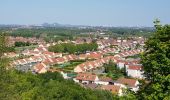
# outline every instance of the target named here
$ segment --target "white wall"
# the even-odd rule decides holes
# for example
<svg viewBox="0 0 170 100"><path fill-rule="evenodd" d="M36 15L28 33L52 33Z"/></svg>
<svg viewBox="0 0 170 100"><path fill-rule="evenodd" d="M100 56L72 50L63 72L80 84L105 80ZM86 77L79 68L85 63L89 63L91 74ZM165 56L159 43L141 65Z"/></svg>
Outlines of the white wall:
<svg viewBox="0 0 170 100"><path fill-rule="evenodd" d="M143 72L143 71L138 70L134 70L128 69L127 71L127 75L135 78L144 78L143 74L142 76Z"/></svg>
<svg viewBox="0 0 170 100"><path fill-rule="evenodd" d="M100 81L96 81L95 84L106 85L110 84L109 83L109 82Z"/></svg>
<svg viewBox="0 0 170 100"><path fill-rule="evenodd" d="M81 67L76 67L75 69L74 67L74 72L84 72L79 68Z"/></svg>
<svg viewBox="0 0 170 100"><path fill-rule="evenodd" d="M120 62L118 64L117 62L117 67L120 69L124 68L125 64L124 66L124 63Z"/></svg>

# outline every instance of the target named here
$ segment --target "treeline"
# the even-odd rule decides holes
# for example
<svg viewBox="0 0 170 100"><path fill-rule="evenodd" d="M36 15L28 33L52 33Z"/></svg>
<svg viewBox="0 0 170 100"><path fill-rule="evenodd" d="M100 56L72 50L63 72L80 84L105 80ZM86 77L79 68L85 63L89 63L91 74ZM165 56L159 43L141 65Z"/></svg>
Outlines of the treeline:
<svg viewBox="0 0 170 100"><path fill-rule="evenodd" d="M52 28L48 27L50 28L34 28L28 29L24 28L26 29L21 29L13 30L10 34L10 35L15 36L30 37L39 37L43 34L46 34L48 36L54 36L52 37L57 36L61 36L76 35L76 34L92 31L92 32L96 31L92 29L87 29L71 28L66 28L62 27L64 28L60 27L62 28L52 27L54 28L50 27Z"/></svg>
<svg viewBox="0 0 170 100"><path fill-rule="evenodd" d="M30 46L32 44L28 42L15 42L15 47L19 47L26 46Z"/></svg>
<svg viewBox="0 0 170 100"><path fill-rule="evenodd" d="M2 54L6 52L11 52L15 51L14 47L9 47L7 43L5 42L9 39L6 37L6 33L0 33L0 56L4 55Z"/></svg>
<svg viewBox="0 0 170 100"><path fill-rule="evenodd" d="M77 54L82 53L86 53L88 51L96 51L98 47L99 46L95 43L91 43L87 44L89 43L79 44L75 44L77 45L70 43L64 43L62 44L57 44L53 46L51 46L49 47L49 51L53 52L57 52L58 53L59 52L64 53L68 53L72 54L79 53Z"/></svg>
<svg viewBox="0 0 170 100"><path fill-rule="evenodd" d="M15 42L15 47L20 47L25 46L36 45L36 43L24 42Z"/></svg>
<svg viewBox="0 0 170 100"><path fill-rule="evenodd" d="M12 30L10 29L5 29L7 32L9 30L9 35L14 36L31 37L43 38L46 42L50 42L53 41L55 42L59 40L65 41L63 40L73 40L77 37L89 37L89 34L79 34L81 33L98 32L98 31L103 32L109 35L111 36L109 37L115 37L113 38L120 37L124 37L139 36L150 37L154 31L154 29L152 28L135 28L121 27L103 28L87 28L83 29L74 27L70 28L66 27L47 27L43 28L37 28L25 29L27 28ZM0 31L4 31L4 29L1 29L0 30Z"/></svg>
<svg viewBox="0 0 170 100"><path fill-rule="evenodd" d="M108 64L104 64L103 66L105 69L105 73L107 73L107 76L113 78L111 79L116 80L121 77L125 77L126 75L124 67L123 69L119 69L116 64L112 61L111 60Z"/></svg>
<svg viewBox="0 0 170 100"><path fill-rule="evenodd" d="M65 41L63 40L69 40L67 39L71 40L75 38L75 36L76 36L81 33L86 32L93 31L91 32L95 31L91 29L87 29L71 28L63 28L65 27L61 28L63 27L58 28L56 27L57 28L53 27L50 27L46 28L39 28L23 29L19 29L13 30L8 34L15 37L19 36L26 37L32 37L43 38L46 42L55 41L61 40Z"/></svg>
<svg viewBox="0 0 170 100"><path fill-rule="evenodd" d="M136 27L112 27L114 28L110 28L109 27L108 32L113 34L110 35L114 37L116 36L121 37L126 37L137 36L150 37L152 34L153 36L153 34L155 30L155 29L151 27L137 28L139 27L134 28Z"/></svg>
<svg viewBox="0 0 170 100"><path fill-rule="evenodd" d="M13 70L8 71L0 69L1 74L0 77L1 78L0 83L0 96L1 100L112 100L112 98L116 98L116 96L112 95L110 92L98 90L85 89L79 85L70 80L66 80L58 73L50 73L50 72L43 74L35 75L31 73L26 73L20 72Z"/></svg>

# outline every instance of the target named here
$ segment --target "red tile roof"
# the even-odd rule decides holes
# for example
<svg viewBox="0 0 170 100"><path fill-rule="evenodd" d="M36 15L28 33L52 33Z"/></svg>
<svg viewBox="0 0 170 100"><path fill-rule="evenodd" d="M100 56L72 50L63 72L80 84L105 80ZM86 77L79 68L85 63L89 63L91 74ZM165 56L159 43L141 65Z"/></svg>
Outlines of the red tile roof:
<svg viewBox="0 0 170 100"><path fill-rule="evenodd" d="M98 59L102 58L103 55L100 53L90 53L90 55L86 55L89 57L87 58L94 59Z"/></svg>
<svg viewBox="0 0 170 100"><path fill-rule="evenodd" d="M135 70L141 70L142 68L142 66L140 65L129 65L128 69Z"/></svg>
<svg viewBox="0 0 170 100"><path fill-rule="evenodd" d="M56 61L58 62L62 62L67 61L65 59L61 57L62 58L57 58Z"/></svg>
<svg viewBox="0 0 170 100"><path fill-rule="evenodd" d="M97 76L97 75L89 73L79 73L76 78L78 80L91 81L95 81L95 80Z"/></svg>
<svg viewBox="0 0 170 100"><path fill-rule="evenodd" d="M113 81L112 78L108 77L100 77L99 80L101 81L108 82L112 82Z"/></svg>
<svg viewBox="0 0 170 100"><path fill-rule="evenodd" d="M44 68L45 68L44 64L40 63L39 63L35 65L35 71L38 72L42 70Z"/></svg>
<svg viewBox="0 0 170 100"><path fill-rule="evenodd" d="M43 54L50 55L54 55L55 53L54 52L44 51Z"/></svg>
<svg viewBox="0 0 170 100"><path fill-rule="evenodd" d="M134 79L122 78L120 78L115 82L120 83L131 87L135 87L135 83L138 81Z"/></svg>

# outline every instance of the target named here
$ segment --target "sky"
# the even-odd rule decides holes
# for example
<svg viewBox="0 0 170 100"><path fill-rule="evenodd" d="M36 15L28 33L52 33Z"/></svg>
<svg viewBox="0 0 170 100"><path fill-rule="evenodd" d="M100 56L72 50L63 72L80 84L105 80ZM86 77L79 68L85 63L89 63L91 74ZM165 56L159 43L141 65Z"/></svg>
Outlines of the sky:
<svg viewBox="0 0 170 100"><path fill-rule="evenodd" d="M103 26L153 26L153 23L154 19L158 18L160 19L162 24L170 24L170 0L0 0L0 24L23 24L27 25L34 24L41 24L46 22L49 23L72 24L73 25L82 25Z"/></svg>

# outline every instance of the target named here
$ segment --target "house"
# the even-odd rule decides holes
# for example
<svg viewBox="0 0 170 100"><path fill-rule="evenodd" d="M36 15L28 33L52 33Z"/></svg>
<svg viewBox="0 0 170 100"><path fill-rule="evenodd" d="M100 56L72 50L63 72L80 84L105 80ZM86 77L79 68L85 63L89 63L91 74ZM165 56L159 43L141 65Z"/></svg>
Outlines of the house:
<svg viewBox="0 0 170 100"><path fill-rule="evenodd" d="M113 78L107 77L99 77L99 80L95 82L96 84L105 85L113 84L114 83L112 79Z"/></svg>
<svg viewBox="0 0 170 100"><path fill-rule="evenodd" d="M47 44L39 44L38 47L47 47Z"/></svg>
<svg viewBox="0 0 170 100"><path fill-rule="evenodd" d="M121 86L123 88L128 88L135 92L139 90L139 86L138 86L139 84L138 80L126 78L119 78L118 80L114 82L114 85L119 86Z"/></svg>
<svg viewBox="0 0 170 100"><path fill-rule="evenodd" d="M49 59L45 59L45 60L41 62L44 63L46 65L50 65L54 64L56 59L54 58L55 59L47 58Z"/></svg>
<svg viewBox="0 0 170 100"><path fill-rule="evenodd" d="M123 60L117 60L116 64L117 62L117 66L119 69L123 69L125 67L125 63L127 63Z"/></svg>
<svg viewBox="0 0 170 100"><path fill-rule="evenodd" d="M74 72L79 73L79 72L83 72L95 69L99 67L103 66L104 63L108 63L110 61L110 57L106 57L104 58L103 58L92 61L85 62L76 66L74 69Z"/></svg>
<svg viewBox="0 0 170 100"><path fill-rule="evenodd" d="M62 57L62 53L55 53L55 57Z"/></svg>
<svg viewBox="0 0 170 100"><path fill-rule="evenodd" d="M10 58L19 57L19 54L17 54L14 52L7 52L9 53L4 53L4 56L6 56Z"/></svg>
<svg viewBox="0 0 170 100"><path fill-rule="evenodd" d="M136 78L140 78L140 79L144 78L143 73L145 72L143 71L142 70L142 65L127 65L127 71L126 71L128 76L130 76Z"/></svg>
<svg viewBox="0 0 170 100"><path fill-rule="evenodd" d="M12 64L10 65L15 65L13 66L18 65L19 65L19 62L18 61L14 61L10 63Z"/></svg>
<svg viewBox="0 0 170 100"><path fill-rule="evenodd" d="M79 83L86 84L90 84L94 83L99 80L98 76L96 74L86 73L78 73L78 74L74 80L73 78L74 81Z"/></svg>
<svg viewBox="0 0 170 100"><path fill-rule="evenodd" d="M91 53L87 53L87 58L90 59L99 59L103 58L103 55L101 53L93 52Z"/></svg>
<svg viewBox="0 0 170 100"><path fill-rule="evenodd" d="M116 94L120 96L122 95L122 90L120 86L114 85L103 85L98 89L106 90L112 92L114 94Z"/></svg>
<svg viewBox="0 0 170 100"><path fill-rule="evenodd" d="M54 52L45 51L43 52L41 53L49 58L54 58L55 54Z"/></svg>
<svg viewBox="0 0 170 100"><path fill-rule="evenodd" d="M120 43L123 41L121 39L117 39L117 42Z"/></svg>
<svg viewBox="0 0 170 100"><path fill-rule="evenodd" d="M21 52L23 53L21 54L26 55L30 55L30 51L29 50L25 50Z"/></svg>
<svg viewBox="0 0 170 100"><path fill-rule="evenodd" d="M56 58L56 63L58 64L62 64L68 61L66 60L62 57L60 58Z"/></svg>
<svg viewBox="0 0 170 100"><path fill-rule="evenodd" d="M105 46L101 41L97 41L98 47L98 49L102 49L106 47Z"/></svg>
<svg viewBox="0 0 170 100"><path fill-rule="evenodd" d="M25 59L27 63L30 63L35 62L30 58L25 58Z"/></svg>
<svg viewBox="0 0 170 100"><path fill-rule="evenodd" d="M22 65L27 64L26 60L24 59L20 59L16 61L19 63L17 64Z"/></svg>
<svg viewBox="0 0 170 100"><path fill-rule="evenodd" d="M85 64L84 63L82 64L77 65L74 69L74 72L78 73L87 71L85 69Z"/></svg>
<svg viewBox="0 0 170 100"><path fill-rule="evenodd" d="M84 72L89 70L94 69L98 67L99 67L99 63L98 63L95 61L88 61L90 62L85 62L76 66L74 69L74 72L79 73L80 72Z"/></svg>
<svg viewBox="0 0 170 100"><path fill-rule="evenodd" d="M42 52L30 50L25 50L21 53L24 55L31 56L29 55L39 56L41 53Z"/></svg>
<svg viewBox="0 0 170 100"><path fill-rule="evenodd" d="M83 64L84 68L86 71L90 70L95 67L93 63L90 61L91 62L88 61L84 63Z"/></svg>
<svg viewBox="0 0 170 100"><path fill-rule="evenodd" d="M29 58L31 59L35 62L42 62L40 61L44 60L44 58L40 56L33 56Z"/></svg>
<svg viewBox="0 0 170 100"><path fill-rule="evenodd" d="M39 63L34 66L34 70L32 71L35 71L37 73L43 73L47 72L47 66L43 63Z"/></svg>
<svg viewBox="0 0 170 100"><path fill-rule="evenodd" d="M63 57L65 60L69 61L73 60L77 60L79 58L75 55L71 54L72 55L67 55Z"/></svg>
<svg viewBox="0 0 170 100"><path fill-rule="evenodd" d="M43 51L45 52L41 53L49 58L62 57L62 53L56 53L47 51Z"/></svg>
<svg viewBox="0 0 170 100"><path fill-rule="evenodd" d="M78 56L80 60L85 60L87 57L87 55L85 54L81 54Z"/></svg>
<svg viewBox="0 0 170 100"><path fill-rule="evenodd" d="M37 51L31 51L27 54L29 55L38 56L40 56L41 52Z"/></svg>
<svg viewBox="0 0 170 100"><path fill-rule="evenodd" d="M49 50L45 47L37 47L39 48L35 48L34 51L42 52L47 51Z"/></svg>

